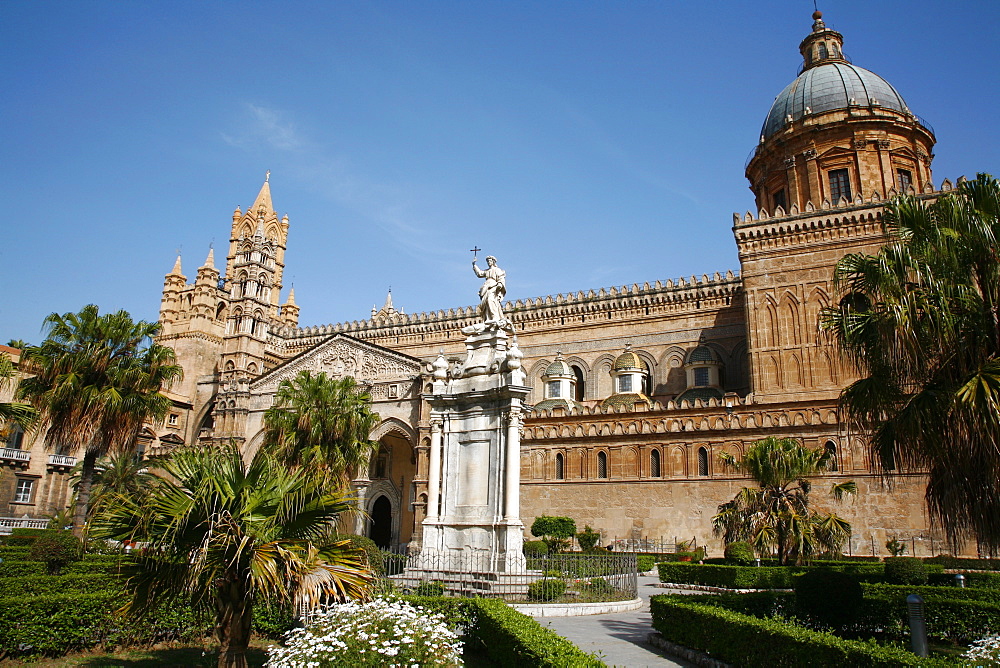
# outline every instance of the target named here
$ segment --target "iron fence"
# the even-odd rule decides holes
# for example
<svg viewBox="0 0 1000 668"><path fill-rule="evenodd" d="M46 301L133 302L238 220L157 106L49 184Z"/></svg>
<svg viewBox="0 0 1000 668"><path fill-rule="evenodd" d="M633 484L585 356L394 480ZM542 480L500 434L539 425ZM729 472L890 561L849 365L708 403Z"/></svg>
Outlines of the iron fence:
<svg viewBox="0 0 1000 668"><path fill-rule="evenodd" d="M407 594L467 597L492 597L512 601L556 602L586 602L628 600L637 598L638 582L636 554L596 554L564 553L532 557L517 555L512 557L486 552L455 552L386 550L381 552L381 564L377 564L381 590Z"/></svg>

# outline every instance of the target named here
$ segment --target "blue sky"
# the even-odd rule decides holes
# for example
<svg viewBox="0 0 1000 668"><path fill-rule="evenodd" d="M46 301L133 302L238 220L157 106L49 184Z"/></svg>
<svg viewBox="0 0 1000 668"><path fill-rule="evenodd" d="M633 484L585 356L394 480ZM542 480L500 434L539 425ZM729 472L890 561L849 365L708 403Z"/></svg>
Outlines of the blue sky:
<svg viewBox="0 0 1000 668"><path fill-rule="evenodd" d="M269 169L275 208L291 217L285 285L294 282L303 326L365 318L391 285L396 306L414 312L472 304L478 284L469 267L473 244L498 257L508 273L508 297L514 299L738 269L731 214L754 206L742 169L774 96L798 74L798 42L810 31L811 2L449 2L60 2L8 0L1 4L0 194L6 214L0 257L0 343L15 337L38 343L43 316L92 304L156 320L163 277L181 247L185 274L192 280L212 241L224 256L233 208L250 205ZM1000 169L1000 126L997 122L1000 4L821 1L827 24L845 34L845 52L855 63L884 76L937 131L935 181Z"/></svg>

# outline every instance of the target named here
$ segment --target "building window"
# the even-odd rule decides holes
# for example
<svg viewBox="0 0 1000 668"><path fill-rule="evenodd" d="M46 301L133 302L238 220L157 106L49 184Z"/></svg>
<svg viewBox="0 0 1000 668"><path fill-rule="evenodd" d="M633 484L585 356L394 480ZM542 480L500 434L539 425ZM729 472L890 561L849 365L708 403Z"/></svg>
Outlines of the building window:
<svg viewBox="0 0 1000 668"><path fill-rule="evenodd" d="M700 367L694 369L694 385L697 387L704 387L709 385L710 377L710 371L708 367Z"/></svg>
<svg viewBox="0 0 1000 668"><path fill-rule="evenodd" d="M608 478L608 467L607 454L604 452L598 452L598 468L597 477L604 479Z"/></svg>
<svg viewBox="0 0 1000 668"><path fill-rule="evenodd" d="M828 49L826 43L821 42L818 49L819 53L819 59L824 59L828 57Z"/></svg>
<svg viewBox="0 0 1000 668"><path fill-rule="evenodd" d="M623 393L632 392L633 385L632 382L632 377L629 373L625 375L619 376L618 381L618 392Z"/></svg>
<svg viewBox="0 0 1000 668"><path fill-rule="evenodd" d="M829 171L829 178L831 197L831 202L835 205L840 202L842 198L849 201L852 199L849 175L848 169L838 169Z"/></svg>
<svg viewBox="0 0 1000 668"><path fill-rule="evenodd" d="M561 395L561 381L555 380L557 381L549 381L547 385L548 389L548 398L559 398Z"/></svg>
<svg viewBox="0 0 1000 668"><path fill-rule="evenodd" d="M827 464L827 470L833 472L838 472L837 451L836 443L829 441L825 444L825 451L828 457Z"/></svg>
<svg viewBox="0 0 1000 668"><path fill-rule="evenodd" d="M698 449L698 476L709 476L709 467L708 452L706 448L702 447Z"/></svg>
<svg viewBox="0 0 1000 668"><path fill-rule="evenodd" d="M20 478L17 482L14 499L14 503L31 503L31 499L34 481L30 479Z"/></svg>
<svg viewBox="0 0 1000 668"><path fill-rule="evenodd" d="M565 478L564 467L564 457L562 453L557 453L555 461L555 479L561 480Z"/></svg>
<svg viewBox="0 0 1000 668"><path fill-rule="evenodd" d="M773 198L774 205L775 211L779 207L783 210L787 212L786 194L784 189L780 189L774 193Z"/></svg>
<svg viewBox="0 0 1000 668"><path fill-rule="evenodd" d="M585 396L585 380L583 372L581 368L573 365L572 369L576 378L575 397L576 401L583 401Z"/></svg>
<svg viewBox="0 0 1000 668"><path fill-rule="evenodd" d="M660 454L658 450L653 450L650 455L650 477L657 478L661 477L661 465Z"/></svg>
<svg viewBox="0 0 1000 668"><path fill-rule="evenodd" d="M897 179L899 186L900 193L906 193L912 185L912 175L910 171L905 169L897 169Z"/></svg>
<svg viewBox="0 0 1000 668"><path fill-rule="evenodd" d="M168 424L171 426L176 426L178 423L178 414L170 414L168 420Z"/></svg>
<svg viewBox="0 0 1000 668"><path fill-rule="evenodd" d="M6 447L10 449L18 450L22 449L24 432L20 426L16 424L12 426L6 441Z"/></svg>

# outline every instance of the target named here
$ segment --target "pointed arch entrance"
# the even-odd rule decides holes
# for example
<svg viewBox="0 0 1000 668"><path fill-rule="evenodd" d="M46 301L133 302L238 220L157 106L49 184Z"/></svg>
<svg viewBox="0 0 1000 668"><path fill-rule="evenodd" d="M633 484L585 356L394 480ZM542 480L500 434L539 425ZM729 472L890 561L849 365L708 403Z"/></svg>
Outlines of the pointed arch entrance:
<svg viewBox="0 0 1000 668"><path fill-rule="evenodd" d="M379 495L372 504L370 513L371 521L368 537L379 547L383 549L390 549L393 544L393 522L392 503L386 495Z"/></svg>

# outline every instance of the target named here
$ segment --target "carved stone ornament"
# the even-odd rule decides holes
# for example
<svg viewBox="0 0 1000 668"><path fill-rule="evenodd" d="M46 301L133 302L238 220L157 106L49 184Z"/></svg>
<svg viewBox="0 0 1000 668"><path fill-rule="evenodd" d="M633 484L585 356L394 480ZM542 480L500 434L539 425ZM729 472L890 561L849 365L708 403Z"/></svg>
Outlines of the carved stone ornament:
<svg viewBox="0 0 1000 668"><path fill-rule="evenodd" d="M806 150L802 152L803 157L808 160L815 158L817 154L816 150L812 148Z"/></svg>
<svg viewBox="0 0 1000 668"><path fill-rule="evenodd" d="M419 360L367 343L343 336L338 336L319 345L285 365L277 368L272 373L262 377L253 386L254 393L275 391L281 381L293 378L303 369L315 373L324 372L332 378L352 377L359 383L377 387L390 382L409 381L420 374L421 368ZM377 394L388 394L388 386L382 386ZM403 384L408 390L410 382Z"/></svg>

